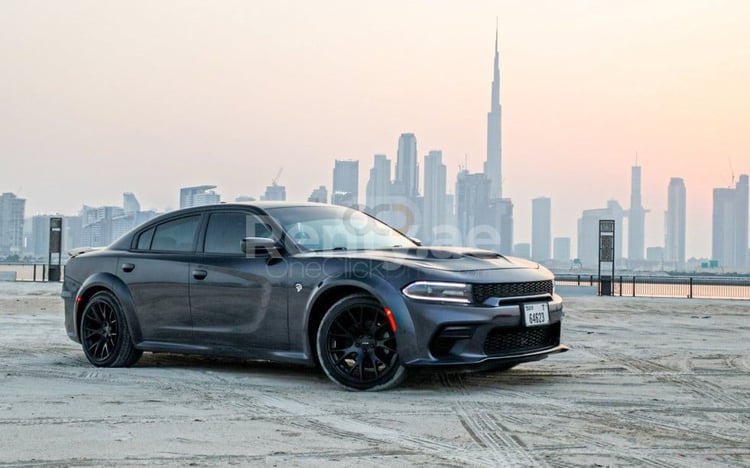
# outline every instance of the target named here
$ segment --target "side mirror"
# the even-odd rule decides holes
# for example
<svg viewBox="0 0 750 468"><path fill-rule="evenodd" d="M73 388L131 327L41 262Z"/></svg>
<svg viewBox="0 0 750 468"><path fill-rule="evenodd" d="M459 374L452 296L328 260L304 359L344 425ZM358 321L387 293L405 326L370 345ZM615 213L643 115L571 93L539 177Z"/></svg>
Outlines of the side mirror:
<svg viewBox="0 0 750 468"><path fill-rule="evenodd" d="M261 254L262 256L276 251L277 245L274 239L262 237L246 237L241 242L242 246L242 250L246 255L253 256Z"/></svg>

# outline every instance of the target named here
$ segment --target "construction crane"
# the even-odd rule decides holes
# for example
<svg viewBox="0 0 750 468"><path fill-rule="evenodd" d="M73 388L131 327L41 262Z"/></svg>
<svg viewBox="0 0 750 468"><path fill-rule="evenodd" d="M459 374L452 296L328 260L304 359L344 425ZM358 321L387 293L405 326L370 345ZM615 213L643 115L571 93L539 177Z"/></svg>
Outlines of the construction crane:
<svg viewBox="0 0 750 468"><path fill-rule="evenodd" d="M278 186L278 183L277 183L283 171L283 167L281 167L278 171L276 175L272 180L272 186Z"/></svg>

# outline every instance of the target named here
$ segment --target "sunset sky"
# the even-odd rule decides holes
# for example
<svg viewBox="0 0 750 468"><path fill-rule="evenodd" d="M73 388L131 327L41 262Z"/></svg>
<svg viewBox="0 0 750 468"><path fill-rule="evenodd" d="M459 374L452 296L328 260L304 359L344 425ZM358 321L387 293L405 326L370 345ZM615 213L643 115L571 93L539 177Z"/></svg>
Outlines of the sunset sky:
<svg viewBox="0 0 750 468"><path fill-rule="evenodd" d="M13 192L27 200L26 216L42 213L74 214L84 205L122 205L122 192L134 191L144 209L177 208L179 186L215 184L225 201L240 195L260 196L280 169L289 200L305 200L317 185L331 186L334 159L359 159L361 200L374 153L386 153L395 163L398 138L404 132L415 133L420 161L431 149L443 150L452 194L459 165L466 161L471 172L481 172L486 153L486 119L489 112L496 16L500 24L500 41L504 192L515 204L515 242L530 242L532 197L552 197L553 237L572 236L575 256L576 221L584 209L604 207L609 198L629 206L630 168L637 160L643 169L643 203L650 211L646 218L646 246L661 246L669 177L684 177L688 195L688 256L710 257L712 188L732 185L732 174L750 174L750 1L403 1L60 1L6 0L0 3L0 192Z"/></svg>

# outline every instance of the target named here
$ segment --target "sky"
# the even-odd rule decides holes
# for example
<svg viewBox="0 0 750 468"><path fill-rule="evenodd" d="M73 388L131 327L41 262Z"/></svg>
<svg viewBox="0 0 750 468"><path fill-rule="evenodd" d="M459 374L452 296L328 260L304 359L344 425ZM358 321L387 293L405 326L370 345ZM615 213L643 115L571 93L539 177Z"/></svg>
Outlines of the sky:
<svg viewBox="0 0 750 468"><path fill-rule="evenodd" d="M399 134L415 133L420 161L432 149L442 150L452 194L460 164L480 173L486 154L486 122L490 101L496 18L499 22L503 140L503 191L515 204L515 242L530 242L532 198L552 197L552 237L572 237L575 254L576 221L584 209L602 208L612 198L629 207L631 165L642 165L647 246L661 246L669 179L682 176L687 188L688 256L710 257L712 188L732 186L732 178L750 172L750 1L642 1L443 1L439 0L331 1L79 1L4 0L0 7L0 190L26 198L26 215L46 213L74 214L84 205L122 205L122 192L134 192L145 209L177 209L179 186L215 184L224 201L243 195L259 197L279 172L289 200L305 200L319 184L331 188L334 159L360 159L360 201L375 153L386 153L395 165Z"/></svg>

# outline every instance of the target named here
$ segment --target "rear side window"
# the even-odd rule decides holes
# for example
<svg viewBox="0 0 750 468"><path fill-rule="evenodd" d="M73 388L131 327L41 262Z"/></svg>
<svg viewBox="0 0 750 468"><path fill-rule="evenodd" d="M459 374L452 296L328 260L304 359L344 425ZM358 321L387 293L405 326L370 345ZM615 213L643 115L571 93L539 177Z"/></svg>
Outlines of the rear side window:
<svg viewBox="0 0 750 468"><path fill-rule="evenodd" d="M151 243L151 250L168 251L192 251L194 238L200 219L200 215L195 215L170 221L156 226ZM139 248L141 241L139 237Z"/></svg>
<svg viewBox="0 0 750 468"><path fill-rule="evenodd" d="M151 246L151 242L154 234L155 228L152 228L148 230L143 232L139 235L138 240L136 247L139 250L149 250Z"/></svg>
<svg viewBox="0 0 750 468"><path fill-rule="evenodd" d="M210 216L206 232L204 247L204 253L237 254L243 254L242 249L242 240L246 237L272 237L272 231L270 227L255 216L246 213L236 212L228 212L226 213L215 213Z"/></svg>

